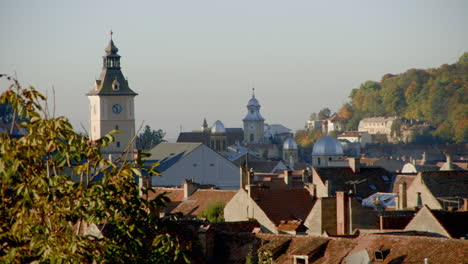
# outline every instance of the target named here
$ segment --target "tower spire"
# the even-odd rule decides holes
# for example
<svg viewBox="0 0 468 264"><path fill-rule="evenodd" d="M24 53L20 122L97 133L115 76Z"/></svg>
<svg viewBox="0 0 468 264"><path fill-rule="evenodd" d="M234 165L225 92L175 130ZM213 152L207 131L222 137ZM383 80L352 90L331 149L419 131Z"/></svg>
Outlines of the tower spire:
<svg viewBox="0 0 468 264"><path fill-rule="evenodd" d="M252 97L255 98L255 88L252 88Z"/></svg>
<svg viewBox="0 0 468 264"><path fill-rule="evenodd" d="M112 28L110 31L110 37L112 41L113 33Z"/></svg>

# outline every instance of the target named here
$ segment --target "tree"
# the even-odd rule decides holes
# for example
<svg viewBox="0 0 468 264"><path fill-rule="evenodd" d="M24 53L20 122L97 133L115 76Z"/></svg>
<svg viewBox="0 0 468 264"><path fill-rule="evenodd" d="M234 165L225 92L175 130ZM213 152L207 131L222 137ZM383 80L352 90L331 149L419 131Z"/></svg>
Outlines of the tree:
<svg viewBox="0 0 468 264"><path fill-rule="evenodd" d="M207 207L203 210L199 216L199 218L205 218L210 222L224 222L224 217L223 213L225 205L224 203L217 201L216 201L207 205Z"/></svg>
<svg viewBox="0 0 468 264"><path fill-rule="evenodd" d="M91 142L86 138L75 133L67 117L51 117L46 107L45 97L33 88L22 88L16 80L6 77L12 83L0 97L0 103L10 105L19 116L24 116L29 120L17 125L28 131L23 137L13 138L7 133L0 133L0 196L0 259L2 263L183 263L189 263L188 255L192 246L191 242L185 242L167 232L165 222L154 213L168 198L161 194L149 202L140 193L147 194L151 189L139 188L135 178L141 178L143 172L153 175L157 173L154 165L147 169L143 168L140 159L128 163L125 155L113 162L101 157L99 148L113 141L114 130L95 142ZM103 232L104 237L96 237L83 233L81 226L97 224ZM75 182L70 179L72 175L83 180Z"/></svg>
<svg viewBox="0 0 468 264"><path fill-rule="evenodd" d="M136 139L136 145L137 149L142 150L149 150L156 146L157 145L162 142L165 142L164 138L165 134L165 132L160 129L156 131L151 129L150 126L146 125L143 132L138 135Z"/></svg>
<svg viewBox="0 0 468 264"><path fill-rule="evenodd" d="M331 115L331 110L328 108L324 108L320 110L318 114L318 118L319 120L323 120L329 118Z"/></svg>
<svg viewBox="0 0 468 264"><path fill-rule="evenodd" d="M309 120L318 120L318 118L317 113L314 112L310 114Z"/></svg>

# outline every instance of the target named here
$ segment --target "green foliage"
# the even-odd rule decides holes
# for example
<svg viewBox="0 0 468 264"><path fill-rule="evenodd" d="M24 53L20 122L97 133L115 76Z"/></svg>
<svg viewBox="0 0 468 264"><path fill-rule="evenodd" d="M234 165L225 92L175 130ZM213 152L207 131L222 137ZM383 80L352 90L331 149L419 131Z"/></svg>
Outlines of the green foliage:
<svg viewBox="0 0 468 264"><path fill-rule="evenodd" d="M137 136L136 141L136 145L137 149L144 150L149 150L156 146L158 144L165 141L163 138L164 138L165 134L165 132L160 129L156 131L151 129L150 126L146 125L143 132L142 132Z"/></svg>
<svg viewBox="0 0 468 264"><path fill-rule="evenodd" d="M66 117L50 117L44 96L31 87L24 90L17 81L7 77L12 83L0 97L0 103L11 105L14 111L28 120L17 125L27 130L27 134L20 138L11 138L8 133L0 133L0 262L7 263L189 263L188 257L191 247L191 243L181 241L167 232L165 222L154 213L168 198L162 195L151 201L144 199L139 193L147 194L150 190L145 188L139 189L134 177L141 177L142 167L141 161L127 162L127 157L123 156L113 162L102 158L99 148L113 141L112 133L95 142L75 133L71 125ZM94 224L100 226L105 235L97 237L84 233L81 227ZM76 183L71 180L71 174L82 180ZM147 169L147 173L158 174L153 168ZM97 181L93 181L98 175L103 179Z"/></svg>
<svg viewBox="0 0 468 264"><path fill-rule="evenodd" d="M425 120L436 128L432 135L432 139L443 142L454 142L458 143L467 142L468 95L468 52L460 57L457 63L450 65L443 65L439 68L423 70L411 69L401 74L396 75L388 74L384 75L380 83L369 81L365 82L357 89L353 89L350 94L351 101L348 109L351 113L347 126L347 130L356 130L360 119L367 117L380 116L397 116L409 119ZM421 135L427 141L431 135Z"/></svg>
<svg viewBox="0 0 468 264"><path fill-rule="evenodd" d="M318 114L318 120L323 120L329 118L331 115L331 110L328 108L324 108L320 110Z"/></svg>
<svg viewBox="0 0 468 264"><path fill-rule="evenodd" d="M225 204L221 202L217 201L210 203L201 213L198 217L201 218L205 218L210 222L224 222L224 210Z"/></svg>
<svg viewBox="0 0 468 264"><path fill-rule="evenodd" d="M255 264L257 263L255 253L252 246L251 248L250 246L250 248L246 257L246 260L245 264Z"/></svg>
<svg viewBox="0 0 468 264"><path fill-rule="evenodd" d="M296 133L294 138L298 145L302 147L308 147L312 146L315 142L323 136L323 134L317 129L312 129L308 130L298 130Z"/></svg>

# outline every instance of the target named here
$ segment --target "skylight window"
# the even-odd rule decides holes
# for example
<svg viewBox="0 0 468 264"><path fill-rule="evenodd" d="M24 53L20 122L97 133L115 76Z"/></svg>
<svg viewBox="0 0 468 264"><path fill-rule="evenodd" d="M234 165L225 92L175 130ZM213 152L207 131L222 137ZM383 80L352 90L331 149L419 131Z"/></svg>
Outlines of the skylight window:
<svg viewBox="0 0 468 264"><path fill-rule="evenodd" d="M386 175L382 175L382 179L386 182L389 182L390 180L388 176Z"/></svg>
<svg viewBox="0 0 468 264"><path fill-rule="evenodd" d="M369 186L372 190L376 190L377 189L375 185L371 184L369 184Z"/></svg>

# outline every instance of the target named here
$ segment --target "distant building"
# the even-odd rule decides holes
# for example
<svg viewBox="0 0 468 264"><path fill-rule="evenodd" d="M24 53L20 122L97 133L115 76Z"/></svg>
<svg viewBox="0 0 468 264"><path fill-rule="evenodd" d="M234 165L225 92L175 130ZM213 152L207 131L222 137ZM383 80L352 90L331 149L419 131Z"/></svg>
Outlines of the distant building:
<svg viewBox="0 0 468 264"><path fill-rule="evenodd" d="M345 125L345 119L342 118L336 114L335 114L330 117L322 121L322 131L324 134L328 134L335 131L344 131Z"/></svg>
<svg viewBox="0 0 468 264"><path fill-rule="evenodd" d="M296 143L293 138L289 138L284 141L283 146L283 161L287 164L289 164L291 170L295 169L294 168L294 163L298 162L298 147Z"/></svg>
<svg viewBox="0 0 468 264"><path fill-rule="evenodd" d="M372 139L371 135L367 132L353 131L346 131L338 136L337 139L340 140L346 140L352 143L359 143L361 148L365 147L368 144L372 143Z"/></svg>
<svg viewBox="0 0 468 264"><path fill-rule="evenodd" d="M239 168L234 164L210 148L200 143L167 143L165 142L158 145L150 151L151 156L145 159L145 167L157 162L161 164L156 169L162 173L162 176L152 176L152 186L177 186L185 179L192 179L193 181L204 185L209 184L216 186L222 189L238 189L240 180L239 172Z"/></svg>
<svg viewBox="0 0 468 264"><path fill-rule="evenodd" d="M394 183L394 192L398 190L399 209L412 208L420 208L426 205L433 209L439 209L444 210L461 208L465 202L464 199L468 199L468 174L464 171L423 171L418 173L415 177L407 179L402 179L398 182Z"/></svg>
<svg viewBox="0 0 468 264"><path fill-rule="evenodd" d="M181 132L178 137L177 142L180 143L202 143L207 146L213 149L223 149L220 151L226 151L227 147L241 144L244 139L244 133L242 128L226 128L222 122L217 120L210 129L208 126L206 119L204 119L202 125L202 131L188 132ZM221 142L218 144L215 143L220 140L225 143L221 148ZM221 125L224 129L224 133L220 133ZM215 146L216 144L216 148L212 148Z"/></svg>
<svg viewBox="0 0 468 264"><path fill-rule="evenodd" d="M344 158L344 154L343 149L339 141L334 138L329 136L325 136L320 139L315 143L313 147L312 158L312 167L327 167L331 161L342 161Z"/></svg>
<svg viewBox="0 0 468 264"><path fill-rule="evenodd" d="M244 139L247 144L256 144L264 142L264 123L265 119L261 116L260 111L261 106L258 101L255 97L254 88L252 96L247 105L247 111L248 109L247 115L243 118L244 130Z"/></svg>
<svg viewBox="0 0 468 264"><path fill-rule="evenodd" d="M137 94L129 87L128 82L123 75L121 71L120 60L120 55L117 54L118 50L113 41L111 31L111 39L105 50L106 54L103 57L103 68L99 79L95 81L95 87L87 93L90 109L90 139L95 140L99 139L112 130L119 130L122 132L114 135L115 141L108 146L101 149L102 153L112 153L119 154L128 149L132 150L136 148L133 142L135 134L135 121L134 98Z"/></svg>
<svg viewBox="0 0 468 264"><path fill-rule="evenodd" d="M392 133L392 126L398 119L395 117L373 117L369 118L364 118L359 122L358 131L367 132L373 136L377 142L382 141L391 141L393 136Z"/></svg>
<svg viewBox="0 0 468 264"><path fill-rule="evenodd" d="M414 231L425 232L449 238L468 238L468 213L467 208L461 211L448 211L434 210L425 205L417 213L414 217L408 224L405 229L405 231Z"/></svg>

